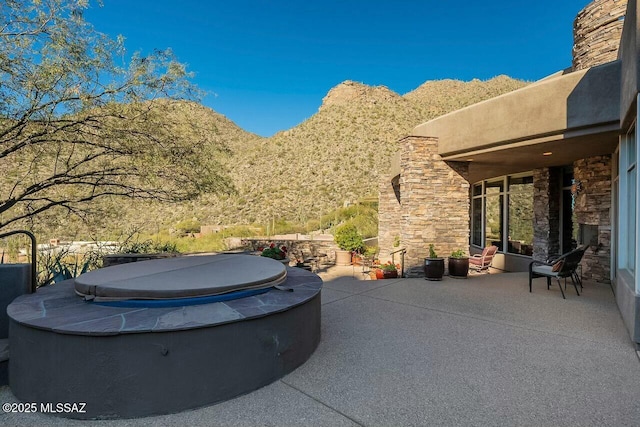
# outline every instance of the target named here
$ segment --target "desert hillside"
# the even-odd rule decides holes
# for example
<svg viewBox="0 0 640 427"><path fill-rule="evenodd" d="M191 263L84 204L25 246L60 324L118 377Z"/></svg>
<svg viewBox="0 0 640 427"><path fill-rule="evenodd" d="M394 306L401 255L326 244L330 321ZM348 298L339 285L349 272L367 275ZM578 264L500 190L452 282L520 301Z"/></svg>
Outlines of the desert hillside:
<svg viewBox="0 0 640 427"><path fill-rule="evenodd" d="M331 89L323 99L317 113L296 127L265 138L244 131L227 118L206 107L192 103L176 103L172 113L185 120L185 132L195 132L208 143L222 149L217 158L227 170L233 184L229 194L217 195L206 194L192 202L168 205L117 200L95 202L96 214L82 222L70 216L53 214L38 220L38 228L50 235L73 238L79 235L98 238L109 230L111 235L118 231L134 227L153 232L170 227L178 221L194 219L203 224L218 225L264 223L284 220L295 223L304 223L348 202L377 196L378 175L385 170L400 138L407 135L418 124L456 109L523 87L526 83L502 75L487 81L474 80L469 82L453 80L429 81L405 95L400 95L383 86L374 87L347 80Z"/></svg>
<svg viewBox="0 0 640 427"><path fill-rule="evenodd" d="M338 206L366 197L377 196L377 182L380 172L385 170L400 138L406 136L418 124L456 109L523 87L526 83L502 75L491 80L463 82L454 80L431 81L404 95L400 95L383 86L374 87L347 80L331 89L325 97L317 113L298 126L265 139L255 138L246 140L242 146L233 145L230 160L233 166L230 172L237 187L237 194L229 197L206 197L193 205L194 215L208 223L240 223L263 222L273 218L301 222L317 217Z"/></svg>

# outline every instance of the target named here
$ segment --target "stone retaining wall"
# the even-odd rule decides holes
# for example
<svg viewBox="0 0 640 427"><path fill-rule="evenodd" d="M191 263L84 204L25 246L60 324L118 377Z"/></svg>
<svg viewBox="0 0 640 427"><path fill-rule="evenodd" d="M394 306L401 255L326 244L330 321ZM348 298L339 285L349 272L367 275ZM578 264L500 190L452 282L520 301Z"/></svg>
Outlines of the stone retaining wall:
<svg viewBox="0 0 640 427"><path fill-rule="evenodd" d="M273 243L278 246L284 245L288 250L289 254L301 253L305 257L316 256L320 254L326 254L326 262L331 263L335 263L335 251L339 249L334 241L318 240L278 240L264 239L246 238L241 240L244 248L253 251L257 251L259 247L266 247Z"/></svg>

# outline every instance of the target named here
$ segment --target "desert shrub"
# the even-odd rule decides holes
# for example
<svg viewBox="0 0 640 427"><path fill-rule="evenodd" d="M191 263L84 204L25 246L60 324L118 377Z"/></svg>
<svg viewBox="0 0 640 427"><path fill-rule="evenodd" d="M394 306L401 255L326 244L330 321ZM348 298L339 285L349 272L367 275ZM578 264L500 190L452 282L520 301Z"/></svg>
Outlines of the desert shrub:
<svg viewBox="0 0 640 427"><path fill-rule="evenodd" d="M224 243L224 236L220 233L211 234L205 235L199 238L185 237L178 238L173 241L178 252L183 253L193 253L216 252L222 251L226 249Z"/></svg>
<svg viewBox="0 0 640 427"><path fill-rule="evenodd" d="M200 232L201 223L195 219L189 219L178 222L175 226L176 231L181 235L183 235Z"/></svg>
<svg viewBox="0 0 640 427"><path fill-rule="evenodd" d="M354 251L361 252L364 248L364 243L362 237L355 226L352 224L344 224L336 229L334 233L334 237L337 245L343 250Z"/></svg>
<svg viewBox="0 0 640 427"><path fill-rule="evenodd" d="M179 252L176 243L172 242L160 242L149 239L144 241L137 241L127 242L120 247L119 253L133 253L137 254L144 253L174 253Z"/></svg>
<svg viewBox="0 0 640 427"><path fill-rule="evenodd" d="M368 238L377 236L378 228L378 224L377 217L378 216L374 217L362 215L351 218L351 219L344 223L346 224L354 225L363 238Z"/></svg>

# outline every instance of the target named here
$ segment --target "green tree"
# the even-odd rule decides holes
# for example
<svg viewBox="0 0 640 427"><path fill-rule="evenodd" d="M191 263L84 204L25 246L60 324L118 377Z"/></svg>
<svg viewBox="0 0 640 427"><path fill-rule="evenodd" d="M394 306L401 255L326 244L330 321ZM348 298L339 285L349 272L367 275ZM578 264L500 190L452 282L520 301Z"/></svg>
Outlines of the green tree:
<svg viewBox="0 0 640 427"><path fill-rule="evenodd" d="M53 208L62 208L77 215L87 211L92 200L107 196L121 196L168 201L188 200L204 192L221 192L229 187L227 176L217 160L225 148L207 139L208 129L182 113L199 94L190 81L185 66L176 60L170 51L157 51L146 56L136 53L127 61L122 37L114 40L96 31L82 18L88 0L3 0L0 10L2 22L0 26L0 229L38 215Z"/></svg>

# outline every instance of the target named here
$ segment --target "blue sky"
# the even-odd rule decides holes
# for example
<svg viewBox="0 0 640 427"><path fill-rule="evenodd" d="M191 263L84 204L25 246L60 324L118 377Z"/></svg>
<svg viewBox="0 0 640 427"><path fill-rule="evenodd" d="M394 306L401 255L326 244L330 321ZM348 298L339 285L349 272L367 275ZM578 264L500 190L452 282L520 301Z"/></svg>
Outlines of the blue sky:
<svg viewBox="0 0 640 427"><path fill-rule="evenodd" d="M411 91L426 81L453 78L467 81L476 78L485 80L501 74L530 81L539 79L571 65L572 31L573 18L590 0L487 1L371 0L280 1L276 0L104 0L103 8L93 4L84 17L99 31L115 36L124 35L128 52L170 48L195 74L194 83L209 93L202 102L232 120L246 130L265 136L293 127L316 113L322 99L331 88L346 79L372 85L384 85L401 94Z"/></svg>

